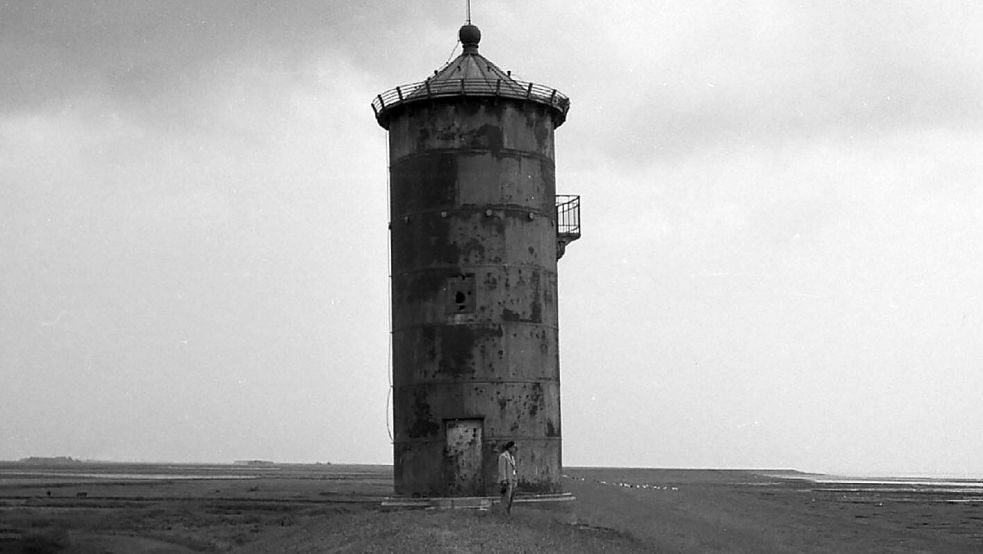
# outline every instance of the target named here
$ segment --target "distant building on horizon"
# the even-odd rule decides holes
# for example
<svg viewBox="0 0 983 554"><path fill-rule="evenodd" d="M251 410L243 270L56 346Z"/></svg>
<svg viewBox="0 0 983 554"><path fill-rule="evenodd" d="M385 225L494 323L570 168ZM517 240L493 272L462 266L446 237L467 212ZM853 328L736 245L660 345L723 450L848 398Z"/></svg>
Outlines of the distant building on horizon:
<svg viewBox="0 0 983 554"><path fill-rule="evenodd" d="M277 465L275 461L261 460L237 460L233 462L233 465L241 466L262 467L271 467Z"/></svg>
<svg viewBox="0 0 983 554"><path fill-rule="evenodd" d="M557 263L568 243L580 237L579 196L557 196L555 187L554 130L564 123L571 102L555 89L514 79L478 53L481 32L469 22L459 30L463 53L424 81L401 86L376 96L372 104L378 124L389 131L394 449L394 482L397 494L420 496L467 496L497 494L497 457L506 440L517 441L520 491L559 491L562 466L558 330Z"/></svg>
<svg viewBox="0 0 983 554"><path fill-rule="evenodd" d="M33 456L29 457L18 459L18 463L32 464L65 465L86 463L82 460L76 459L69 456L41 457L37 456Z"/></svg>

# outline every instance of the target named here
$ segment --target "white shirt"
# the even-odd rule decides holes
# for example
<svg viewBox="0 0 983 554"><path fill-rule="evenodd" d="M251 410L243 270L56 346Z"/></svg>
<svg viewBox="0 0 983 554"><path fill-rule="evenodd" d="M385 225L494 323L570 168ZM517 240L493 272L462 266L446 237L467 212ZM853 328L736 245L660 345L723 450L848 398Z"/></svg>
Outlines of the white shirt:
<svg viewBox="0 0 983 554"><path fill-rule="evenodd" d="M504 450L499 457L498 466L499 464L499 482L507 482L513 484L517 484L517 478L516 463L514 458L508 450Z"/></svg>

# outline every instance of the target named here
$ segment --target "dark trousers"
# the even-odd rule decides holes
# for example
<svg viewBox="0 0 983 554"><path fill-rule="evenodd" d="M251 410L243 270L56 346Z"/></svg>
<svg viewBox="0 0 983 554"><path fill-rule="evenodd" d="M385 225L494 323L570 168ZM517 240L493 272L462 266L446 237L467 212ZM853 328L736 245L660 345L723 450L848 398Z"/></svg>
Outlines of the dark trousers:
<svg viewBox="0 0 983 554"><path fill-rule="evenodd" d="M501 496L501 503L505 511L505 513L510 514L511 509L516 491L516 485L513 483L508 483L507 485L503 485L504 489Z"/></svg>

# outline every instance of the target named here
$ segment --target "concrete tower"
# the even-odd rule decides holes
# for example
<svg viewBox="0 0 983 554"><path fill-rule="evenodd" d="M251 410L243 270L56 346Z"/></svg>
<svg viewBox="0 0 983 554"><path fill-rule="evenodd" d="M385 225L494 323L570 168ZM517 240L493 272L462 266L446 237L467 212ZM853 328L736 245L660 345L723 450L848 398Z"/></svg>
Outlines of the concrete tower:
<svg viewBox="0 0 983 554"><path fill-rule="evenodd" d="M401 86L377 96L372 103L378 123L389 131L395 491L399 494L427 496L464 496L496 494L497 457L505 441L516 440L521 491L556 491L560 488L561 454L557 287L557 262L567 243L579 237L579 196L556 196L554 172L554 130L565 121L570 101L554 89L513 79L477 52L481 31L470 23L459 30L464 53L423 82Z"/></svg>

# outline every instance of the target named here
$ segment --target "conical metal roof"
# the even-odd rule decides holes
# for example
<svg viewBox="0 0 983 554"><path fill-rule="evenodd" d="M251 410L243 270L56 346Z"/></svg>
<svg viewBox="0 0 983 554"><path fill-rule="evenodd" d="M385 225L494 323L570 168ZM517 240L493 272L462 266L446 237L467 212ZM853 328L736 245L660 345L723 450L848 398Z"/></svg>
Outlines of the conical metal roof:
<svg viewBox="0 0 983 554"><path fill-rule="evenodd" d="M508 88L522 91L522 86L512 79L510 73L503 71L490 61L478 53L478 44L480 40L480 30L474 25L464 25L458 33L463 47L463 53L456 58L428 79L432 85L448 82L456 84L463 78L468 84L478 85L482 81L492 88L504 86Z"/></svg>
<svg viewBox="0 0 983 554"><path fill-rule="evenodd" d="M378 123L386 129L392 111L411 102L451 97L476 96L517 99L547 105L553 109L555 128L564 122L570 103L567 97L553 88L514 79L508 74L477 52L481 34L477 27L465 24L458 33L463 47L463 53L424 81L400 86L379 95L372 102Z"/></svg>
<svg viewBox="0 0 983 554"><path fill-rule="evenodd" d="M487 92L493 94L497 90L500 95L507 91L507 95L516 94L524 95L527 87L513 79L509 73L503 71L490 61L478 53L476 46L472 52L466 51L449 63L427 80L432 88L460 90L461 86L461 80L465 81L465 93ZM416 92L425 95L426 90Z"/></svg>
<svg viewBox="0 0 983 554"><path fill-rule="evenodd" d="M463 53L429 79L432 83L444 81L453 81L463 79L470 81L475 80L481 80L493 84L500 80L511 84L515 82L510 75L499 68L486 58L476 52L472 53Z"/></svg>

